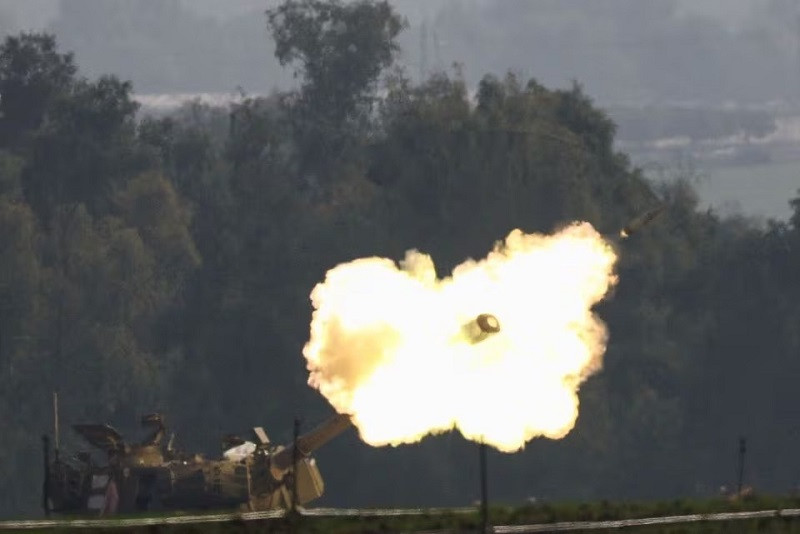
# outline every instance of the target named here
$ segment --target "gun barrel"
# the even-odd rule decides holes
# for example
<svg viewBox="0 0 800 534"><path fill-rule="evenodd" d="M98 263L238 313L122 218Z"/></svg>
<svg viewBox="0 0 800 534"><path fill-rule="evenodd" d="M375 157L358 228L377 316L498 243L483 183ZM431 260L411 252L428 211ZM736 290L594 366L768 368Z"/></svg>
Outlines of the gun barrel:
<svg viewBox="0 0 800 534"><path fill-rule="evenodd" d="M337 414L328 419L311 431L297 438L297 451L300 458L306 457L349 428L353 424L349 415ZM294 444L281 450L274 455L272 459L272 465L280 471L284 471L291 467L294 457Z"/></svg>

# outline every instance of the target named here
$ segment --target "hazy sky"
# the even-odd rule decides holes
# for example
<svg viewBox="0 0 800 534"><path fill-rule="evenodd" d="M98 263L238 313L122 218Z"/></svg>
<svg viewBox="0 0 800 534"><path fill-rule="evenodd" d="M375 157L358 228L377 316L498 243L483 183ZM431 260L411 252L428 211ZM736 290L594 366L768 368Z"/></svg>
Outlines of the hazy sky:
<svg viewBox="0 0 800 534"><path fill-rule="evenodd" d="M683 14L707 16L718 20L732 27L738 26L745 22L754 10L766 4L765 0L678 0L678 11ZM222 19L240 14L244 12L261 10L268 3L275 3L277 0L229 0L225 1L213 0L181 0L185 5L203 13ZM421 14L433 14L440 5L453 0L395 0L391 2L402 12L412 20L419 18ZM484 5L504 0L456 0L460 2L470 2ZM533 4L538 0L527 0ZM571 0L562 0L568 2ZM595 0L601 2L604 0Z"/></svg>
<svg viewBox="0 0 800 534"><path fill-rule="evenodd" d="M710 17L732 27L741 26L754 11L762 10L770 0L677 0L679 13ZM0 0L0 12L12 17L15 29L41 29L53 22L58 15L60 0ZM267 5L277 3L277 0L180 0L184 6L199 13L223 20L249 13L263 11ZM392 3L411 20L417 19L421 13L433 13L444 4L454 0L394 0ZM504 0L455 0L480 5L495 3ZM126 0L95 0L105 2L124 1ZM528 0L532 5L541 0ZM601 4L604 0L595 0ZM567 3L573 0L562 0Z"/></svg>
<svg viewBox="0 0 800 534"><path fill-rule="evenodd" d="M800 110L800 0L393 0L396 9L410 21L401 38L402 51L400 61L415 78L461 62L468 83L475 84L486 72L502 76L510 69L552 87L565 87L576 79L599 105L689 103L717 106L732 102L752 105L778 100ZM291 73L275 62L263 10L281 0L0 0L0 34L30 29L53 31L62 49L74 51L80 71L89 76L112 73L133 81L137 93L234 92L264 93L292 84ZM740 203L747 212L746 198Z"/></svg>
<svg viewBox="0 0 800 534"><path fill-rule="evenodd" d="M678 0L678 12L684 15L708 17L719 21L731 28L736 28L740 27L747 22L748 18L752 17L753 13L763 9L767 6L768 2L764 0Z"/></svg>

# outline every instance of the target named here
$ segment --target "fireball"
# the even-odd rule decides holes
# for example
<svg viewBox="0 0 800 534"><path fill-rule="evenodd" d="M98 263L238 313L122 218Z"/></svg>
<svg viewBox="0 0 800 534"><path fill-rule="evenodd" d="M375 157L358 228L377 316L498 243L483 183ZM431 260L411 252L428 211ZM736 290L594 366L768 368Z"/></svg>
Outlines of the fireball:
<svg viewBox="0 0 800 534"><path fill-rule="evenodd" d="M361 258L332 268L310 294L314 309L309 340L303 352L310 373L309 382L341 413L349 414L363 441L376 446L417 442L427 435L456 429L469 439L485 443L505 452L517 451L534 437L563 438L574 426L578 416L578 386L601 368L608 336L606 327L592 309L616 282L614 248L588 223L575 223L552 235L527 234L515 229L483 259L463 261L447 278L437 279L432 257L412 249L399 264L387 258Z"/></svg>

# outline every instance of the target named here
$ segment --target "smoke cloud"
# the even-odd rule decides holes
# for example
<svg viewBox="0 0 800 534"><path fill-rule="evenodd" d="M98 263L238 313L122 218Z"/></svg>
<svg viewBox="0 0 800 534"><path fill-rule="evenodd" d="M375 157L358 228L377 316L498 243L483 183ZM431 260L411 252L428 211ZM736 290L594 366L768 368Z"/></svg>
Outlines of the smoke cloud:
<svg viewBox="0 0 800 534"><path fill-rule="evenodd" d="M527 234L515 229L481 261L468 260L456 267L450 277L437 280L432 257L412 250L399 265L387 258L362 258L332 268L312 292L313 315L310 338L303 351L310 373L309 384L320 391L338 412L351 415L363 441L375 446L416 442L426 435L456 429L469 439L484 442L506 452L517 451L534 437L562 438L574 427L578 414L578 386L601 367L607 339L607 328L591 309L617 281L613 271L617 256L612 247L589 223L575 223L553 235ZM468 328L480 314L491 314L499 321L500 331L476 339Z"/></svg>

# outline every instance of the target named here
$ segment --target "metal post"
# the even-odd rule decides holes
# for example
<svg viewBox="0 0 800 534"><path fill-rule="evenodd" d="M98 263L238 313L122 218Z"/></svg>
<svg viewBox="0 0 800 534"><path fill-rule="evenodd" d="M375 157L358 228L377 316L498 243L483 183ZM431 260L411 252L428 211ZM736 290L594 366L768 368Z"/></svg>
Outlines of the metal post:
<svg viewBox="0 0 800 534"><path fill-rule="evenodd" d="M741 497L743 484L743 476L745 459L746 449L746 437L740 437L739 442L739 451L738 474L737 493L737 497Z"/></svg>
<svg viewBox="0 0 800 534"><path fill-rule="evenodd" d="M54 455L57 462L59 458L59 447L60 443L59 434L59 421L58 398L58 394L54 390L53 395L53 400L54 422Z"/></svg>
<svg viewBox="0 0 800 534"><path fill-rule="evenodd" d="M50 490L49 486L50 482L50 472L49 449L49 440L47 436L43 434L42 438L43 446L44 476L43 489L42 504L45 516L46 517L50 517L49 498Z"/></svg>
<svg viewBox="0 0 800 534"><path fill-rule="evenodd" d="M488 512L488 495L487 472L487 448L485 443L481 441L479 448L481 499L481 520L482 528L481 532L486 533L490 532Z"/></svg>
<svg viewBox="0 0 800 534"><path fill-rule="evenodd" d="M293 456L292 479L292 512L296 514L297 510L298 493L297 490L297 467L299 459L298 440L300 429L300 419L296 416L294 420L293 441Z"/></svg>

